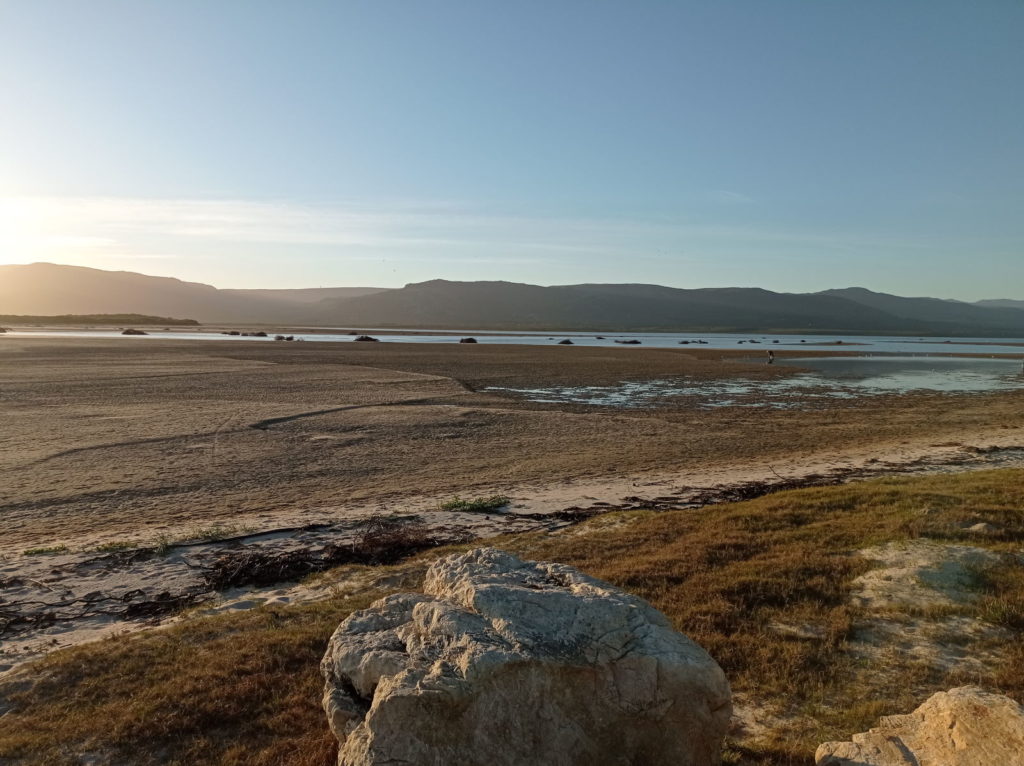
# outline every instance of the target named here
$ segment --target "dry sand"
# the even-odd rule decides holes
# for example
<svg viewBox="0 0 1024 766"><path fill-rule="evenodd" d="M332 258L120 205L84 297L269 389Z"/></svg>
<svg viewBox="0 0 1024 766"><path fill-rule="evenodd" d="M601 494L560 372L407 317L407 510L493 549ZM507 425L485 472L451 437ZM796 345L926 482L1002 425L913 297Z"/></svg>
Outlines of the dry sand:
<svg viewBox="0 0 1024 766"><path fill-rule="evenodd" d="M203 578L217 556L255 551L318 551L357 540L369 516L415 514L436 540L565 526L566 521L548 514L575 508L690 507L708 502L705 490L783 479L847 479L904 471L966 470L1022 461L1024 394L891 396L864 400L813 401L793 409L699 408L680 404L628 411L574 405L543 405L479 390L491 386L591 385L666 378L761 380L794 374L794 370L744 363L744 353L703 350L459 345L203 342L2 338L0 342L0 522L0 599L20 621L0 643L0 673L51 649L172 620L175 606L202 603L205 609L234 609L324 596L328 586L292 585L213 593ZM102 544L146 544L196 535L214 524L246 529L243 540L179 545L158 555L93 550ZM443 498L498 493L513 497L512 515L437 513ZM65 552L25 556L25 549L67 545Z"/></svg>
<svg viewBox="0 0 1024 766"><path fill-rule="evenodd" d="M478 391L489 386L577 385L672 377L761 379L792 374L792 370L737 362L742 354L708 350L411 344L263 343L158 340L129 343L120 340L0 338L0 518L4 526L0 553L63 544L74 547L169 535L216 523L262 528L289 525L299 516L365 509L403 512L444 497L505 491L529 511L616 500L634 487L704 486L727 481L809 473L883 460L906 462L937 452L956 452L963 446L1024 446L1024 391L986 395L908 395L829 403L788 410L674 407L627 411L535 403Z"/></svg>

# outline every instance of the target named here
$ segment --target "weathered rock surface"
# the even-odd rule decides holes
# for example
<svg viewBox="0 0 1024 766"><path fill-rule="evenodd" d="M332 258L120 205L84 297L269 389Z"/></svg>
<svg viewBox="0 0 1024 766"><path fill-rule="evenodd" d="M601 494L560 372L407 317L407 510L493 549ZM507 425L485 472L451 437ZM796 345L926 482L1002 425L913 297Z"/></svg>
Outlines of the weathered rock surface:
<svg viewBox="0 0 1024 766"><path fill-rule="evenodd" d="M824 743L817 750L815 756L817 766L1024 766L1024 707L1007 697L986 692L978 687L959 687L946 692L937 693L910 714L883 717L876 728L853 736L852 741Z"/></svg>
<svg viewBox="0 0 1024 766"><path fill-rule="evenodd" d="M691 766L719 763L719 749L731 718L730 689L721 669L701 647L674 630L663 615L642 600L561 564L526 562L497 549L483 548L437 561L427 571L423 594L401 594L388 597L346 619L332 636L322 667L326 682L324 705L332 729L341 743L339 765L352 766L375 764L458 764L462 766L588 766L648 764Z"/></svg>

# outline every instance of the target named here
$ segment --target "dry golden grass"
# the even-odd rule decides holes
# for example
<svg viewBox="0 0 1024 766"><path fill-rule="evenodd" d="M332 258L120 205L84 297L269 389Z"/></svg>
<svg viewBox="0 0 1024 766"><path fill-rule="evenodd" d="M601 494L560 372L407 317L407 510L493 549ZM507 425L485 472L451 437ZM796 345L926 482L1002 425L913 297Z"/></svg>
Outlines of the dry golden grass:
<svg viewBox="0 0 1024 766"><path fill-rule="evenodd" d="M782 718L775 735L757 744L731 742L725 758L729 763L806 764L815 744L866 728L880 715L909 709L908 689L941 688L952 679L919 664L903 664L897 673L864 675L843 649L857 616L847 605L851 580L869 565L852 552L885 541L920 536L959 542L963 524L983 521L1001 526L993 547L1018 550L1024 537L1024 470L883 481L775 494L754 501L687 512L627 514L555 535L528 535L502 540L499 545L529 557L564 561L649 599L720 662L737 692ZM77 753L102 754L121 764L278 764L324 766L333 762L333 748L320 707L319 660L330 632L345 615L383 593L378 591L350 598L222 617L193 619L177 627L57 653L38 665L35 684L6 695L15 708L0 720L0 755L27 764L78 764ZM1024 594L1024 574L1019 564L991 573L977 612L1010 628L1016 648L985 683L1024 700L1024 629L1019 620ZM444 550L423 555L398 567L413 577Z"/></svg>
<svg viewBox="0 0 1024 766"><path fill-rule="evenodd" d="M117 764L222 764L226 766L289 764L326 766L334 761L333 738L323 725L318 668L326 637L351 610L369 604L369 597L196 620L178 627L128 639L108 640L49 658L39 664L34 685L28 693L11 695L19 710L0 720L0 757L24 758L26 763L56 766L79 764L82 753L101 753Z"/></svg>

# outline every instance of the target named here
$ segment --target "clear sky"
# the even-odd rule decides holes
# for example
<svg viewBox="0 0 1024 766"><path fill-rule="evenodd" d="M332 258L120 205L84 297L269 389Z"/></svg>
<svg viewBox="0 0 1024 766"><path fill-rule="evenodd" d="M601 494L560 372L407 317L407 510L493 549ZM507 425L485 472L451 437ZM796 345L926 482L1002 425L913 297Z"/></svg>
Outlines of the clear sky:
<svg viewBox="0 0 1024 766"><path fill-rule="evenodd" d="M42 260L175 276L225 287L392 286L431 278L500 279L538 283L647 282L683 287L753 285L792 292L856 285L908 295L1024 298L1024 4L1018 0L677 0L0 0L0 264Z"/></svg>

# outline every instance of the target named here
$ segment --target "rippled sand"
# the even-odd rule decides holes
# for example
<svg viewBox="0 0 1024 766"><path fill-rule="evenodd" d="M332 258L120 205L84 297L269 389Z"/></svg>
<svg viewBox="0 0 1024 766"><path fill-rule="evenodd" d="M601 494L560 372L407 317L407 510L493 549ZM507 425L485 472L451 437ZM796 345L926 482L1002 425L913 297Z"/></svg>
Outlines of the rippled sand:
<svg viewBox="0 0 1024 766"><path fill-rule="evenodd" d="M405 500L559 486L636 480L673 472L685 484L687 475L813 460L824 456L838 466L849 454L863 456L999 437L1002 443L1024 442L1024 396L1019 392L965 395L919 394L846 399L773 410L726 406L708 410L680 400L665 406L625 410L567 402L537 403L492 387L606 386L679 377L727 383L738 377L768 383L796 373L792 370L736 361L741 355L716 350L397 344L263 344L193 341L127 344L115 340L0 338L0 517L6 530L0 545L7 553L43 545L153 536L214 521L267 527L281 516L339 507L401 509Z"/></svg>

